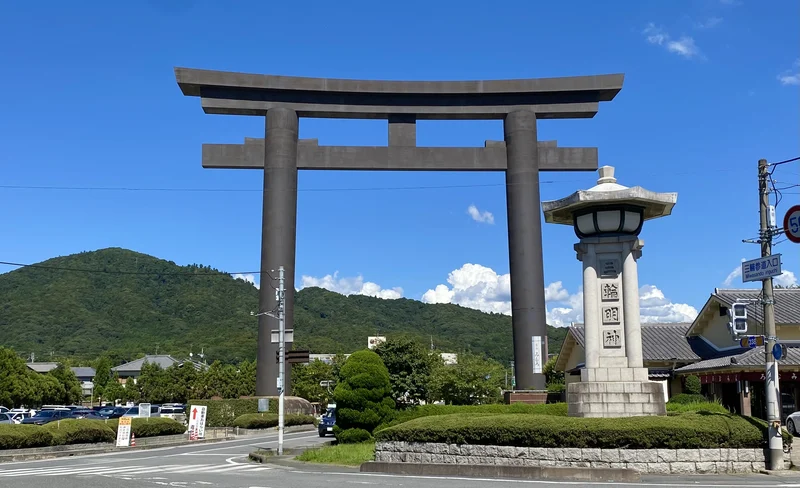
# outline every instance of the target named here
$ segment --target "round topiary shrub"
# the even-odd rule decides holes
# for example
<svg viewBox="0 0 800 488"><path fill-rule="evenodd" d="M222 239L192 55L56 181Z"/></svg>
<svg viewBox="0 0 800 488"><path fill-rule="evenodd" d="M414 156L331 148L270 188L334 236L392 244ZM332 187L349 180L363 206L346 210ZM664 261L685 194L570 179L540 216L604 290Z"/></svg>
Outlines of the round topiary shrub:
<svg viewBox="0 0 800 488"><path fill-rule="evenodd" d="M372 440L372 435L367 431L363 429L359 428L352 428L345 430L341 430L336 434L338 442L344 444L352 444L364 442Z"/></svg>
<svg viewBox="0 0 800 488"><path fill-rule="evenodd" d="M336 404L336 436L338 441L343 443L350 438L343 432L351 429L363 429L367 434L371 434L376 427L393 414L395 405L392 395L389 373L381 358L375 352L368 350L362 350L354 353L347 359L340 371L340 379L334 391L334 397ZM354 434L349 437L363 439L363 434Z"/></svg>
<svg viewBox="0 0 800 488"><path fill-rule="evenodd" d="M685 383L684 393L694 395L700 395L702 390L700 378L694 375L686 376Z"/></svg>

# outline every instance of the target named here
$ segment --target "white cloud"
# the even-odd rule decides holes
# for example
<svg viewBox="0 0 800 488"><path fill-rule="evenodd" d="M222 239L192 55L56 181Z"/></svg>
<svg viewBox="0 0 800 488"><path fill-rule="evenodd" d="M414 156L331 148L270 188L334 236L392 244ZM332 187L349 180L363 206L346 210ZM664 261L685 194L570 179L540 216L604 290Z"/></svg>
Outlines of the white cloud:
<svg viewBox="0 0 800 488"><path fill-rule="evenodd" d="M791 271L785 270L778 276L773 279L773 283L784 287L795 286L799 284L797 276Z"/></svg>
<svg viewBox="0 0 800 488"><path fill-rule="evenodd" d="M309 287L319 287L345 295L353 295L351 294L371 296L386 299L395 299L403 297L403 289L399 287L389 289L385 289L376 283L367 281L365 282L363 276L339 278L338 271L331 275L327 275L321 278L303 275L301 278L301 285L298 289Z"/></svg>
<svg viewBox="0 0 800 488"><path fill-rule="evenodd" d="M257 283L254 275L252 274L237 274L239 273L231 275L235 279L240 279L248 282L253 284L256 288L259 288L259 283Z"/></svg>
<svg viewBox="0 0 800 488"><path fill-rule="evenodd" d="M732 270L728 275L724 281L722 286L728 287L732 285L736 279L741 277L742 274L741 265L739 265ZM742 257L741 262L743 262L746 260Z"/></svg>
<svg viewBox="0 0 800 488"><path fill-rule="evenodd" d="M710 29L715 27L722 23L723 18L719 17L711 17L707 19L707 20L695 23L695 27L702 29Z"/></svg>
<svg viewBox="0 0 800 488"><path fill-rule="evenodd" d="M482 212L473 204L468 207L467 212L471 217L471 218L477 222L483 223L494 224L494 218L493 214L487 211Z"/></svg>
<svg viewBox="0 0 800 488"><path fill-rule="evenodd" d="M692 58L700 55L700 51L692 37L686 36L682 36L677 40L673 40L669 34L662 28L655 25L651 21L642 32L648 42L652 44L662 46L670 52L681 55L686 58Z"/></svg>
<svg viewBox="0 0 800 488"><path fill-rule="evenodd" d="M511 315L510 286L510 274L500 275L490 268L477 264L467 263L460 268L449 273L447 281L450 286L441 283L423 294L422 301L428 303L453 303L487 312L492 312ZM696 317L697 311L693 306L670 302L658 288L652 285L645 285L640 288L641 322L690 322ZM568 326L572 322L583 322L583 292L581 288L574 294L569 293L560 280L545 286L545 301L548 306L547 320L550 325L559 326Z"/></svg>
<svg viewBox="0 0 800 488"><path fill-rule="evenodd" d="M800 57L793 64L793 70L787 70L785 71L777 77L781 84L785 86L794 85L800 85Z"/></svg>

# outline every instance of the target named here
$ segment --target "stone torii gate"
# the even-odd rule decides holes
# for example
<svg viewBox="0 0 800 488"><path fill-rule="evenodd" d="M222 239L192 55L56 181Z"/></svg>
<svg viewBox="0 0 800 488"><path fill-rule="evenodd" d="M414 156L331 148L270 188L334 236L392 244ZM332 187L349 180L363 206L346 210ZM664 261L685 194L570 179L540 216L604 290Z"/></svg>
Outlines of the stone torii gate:
<svg viewBox="0 0 800 488"><path fill-rule="evenodd" d="M542 367L547 357L547 338L543 267L539 183L539 171L595 171L598 167L597 148L560 148L555 141L537 141L537 119L593 118L601 101L611 101L622 88L623 74L553 78L477 81L391 81L308 78L175 68L176 81L184 95L199 97L205 114L265 116L265 139L245 139L244 144L203 144L202 167L264 169L264 180L262 224L260 311L275 309L277 302L273 288L264 284L272 270L284 265L286 273L286 328L293 326L296 226L297 170L505 171L506 179L513 341L517 385L522 389L545 389ZM298 140L299 117L388 119L388 147L319 146L316 139ZM504 141L486 141L485 147L418 147L416 143L416 120L504 120ZM257 395L278 395L276 353L278 345L271 342L270 317L259 316L257 379ZM287 368L286 394L292 392Z"/></svg>

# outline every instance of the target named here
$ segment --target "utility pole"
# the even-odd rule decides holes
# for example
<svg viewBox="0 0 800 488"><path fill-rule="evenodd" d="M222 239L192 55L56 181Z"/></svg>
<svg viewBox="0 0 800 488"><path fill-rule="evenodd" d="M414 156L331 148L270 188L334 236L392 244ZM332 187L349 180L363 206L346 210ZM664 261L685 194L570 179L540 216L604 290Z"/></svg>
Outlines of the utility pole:
<svg viewBox="0 0 800 488"><path fill-rule="evenodd" d="M278 418L278 455L283 455L284 427L284 404L285 382L285 288L284 266L279 266L279 287L277 291L278 296L279 336L279 370L278 389L279 393Z"/></svg>
<svg viewBox="0 0 800 488"><path fill-rule="evenodd" d="M769 277L762 281L762 298L765 333L765 351L766 379L765 384L766 394L767 418L769 426L768 435L769 456L767 466L769 470L783 469L783 445L781 429L779 377L777 362L772 354L777 338L774 316L773 278ZM768 166L767 160L761 158L758 163L760 213L760 231L761 257L771 256L773 230L768 218L769 212Z"/></svg>

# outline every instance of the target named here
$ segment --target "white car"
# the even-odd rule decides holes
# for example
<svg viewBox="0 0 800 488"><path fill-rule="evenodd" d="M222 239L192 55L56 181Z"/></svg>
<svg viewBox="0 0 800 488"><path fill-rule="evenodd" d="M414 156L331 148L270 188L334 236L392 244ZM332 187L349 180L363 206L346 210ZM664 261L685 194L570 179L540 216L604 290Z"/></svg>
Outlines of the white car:
<svg viewBox="0 0 800 488"><path fill-rule="evenodd" d="M788 416L785 421L786 428L789 433L794 436L798 436L800 425L800 411L795 411Z"/></svg>

